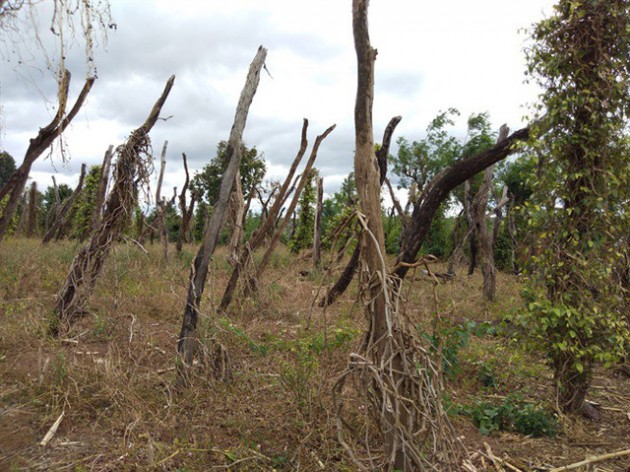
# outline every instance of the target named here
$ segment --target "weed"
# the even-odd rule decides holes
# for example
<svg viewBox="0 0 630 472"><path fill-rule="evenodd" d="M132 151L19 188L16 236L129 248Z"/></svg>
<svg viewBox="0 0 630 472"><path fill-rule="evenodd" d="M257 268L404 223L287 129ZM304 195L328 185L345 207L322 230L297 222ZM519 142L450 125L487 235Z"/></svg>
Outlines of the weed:
<svg viewBox="0 0 630 472"><path fill-rule="evenodd" d="M461 372L461 366L458 355L459 351L467 345L470 335L470 329L463 325L459 325L452 327L441 327L436 333L430 334L418 327L420 333L430 344L430 352L437 353L441 347L443 371L447 377L453 379Z"/></svg>
<svg viewBox="0 0 630 472"><path fill-rule="evenodd" d="M489 435L498 431L511 431L535 437L547 436L554 437L559 431L559 426L555 417L541 407L522 401L518 396L510 395L504 399L502 403L497 405L487 402L478 402L472 405L460 407L459 412L471 418L474 424L482 434Z"/></svg>

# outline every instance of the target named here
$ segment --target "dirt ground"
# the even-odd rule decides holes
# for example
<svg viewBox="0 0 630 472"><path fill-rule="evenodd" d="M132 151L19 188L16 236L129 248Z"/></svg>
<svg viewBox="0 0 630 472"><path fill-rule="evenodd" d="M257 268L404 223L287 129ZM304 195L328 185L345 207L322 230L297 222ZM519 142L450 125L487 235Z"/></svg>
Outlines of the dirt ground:
<svg viewBox="0 0 630 472"><path fill-rule="evenodd" d="M54 301L78 246L72 241L43 247L38 240L9 240L0 245L0 471L37 470L101 471L294 470L358 470L338 442L331 389L359 342L366 324L353 285L340 301L324 311L312 303L331 280L310 268L310 259L278 250L254 300L240 297L224 315L214 311L231 270L221 249L212 264L199 327L202 353L220 342L229 352L232 378L227 382L215 382L200 357L191 388L176 388L176 344L183 312L189 268L195 249L187 246L179 257L171 247L169 262L162 262L160 247L148 247L148 255L135 246L117 246L90 301L87 314L66 338L53 339L46 333ZM437 307L431 282L421 276L407 282L405 310L420 338L430 332L437 311L446 344L452 347L444 395L454 427L478 471L542 471L630 448L630 379L617 371L598 368L588 398L602 415L600 421L554 415L552 378L541 353L525 347L518 332L503 321L520 306L520 281L512 275L499 274L497 303L487 304L481 298L481 275L468 278L461 269L458 278L436 287ZM557 435L540 437L498 430L484 436L466 411L466 406L509 404L523 402L545 411L559 425ZM630 471L630 454L570 469L578 471ZM59 418L58 429L46 446L40 445L45 435Z"/></svg>

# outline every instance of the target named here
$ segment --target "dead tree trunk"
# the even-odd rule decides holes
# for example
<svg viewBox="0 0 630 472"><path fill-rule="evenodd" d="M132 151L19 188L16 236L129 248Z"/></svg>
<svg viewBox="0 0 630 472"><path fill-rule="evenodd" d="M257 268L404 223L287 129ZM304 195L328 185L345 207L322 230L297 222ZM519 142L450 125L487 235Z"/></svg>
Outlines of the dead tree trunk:
<svg viewBox="0 0 630 472"><path fill-rule="evenodd" d="M460 458L459 451L453 448L454 439L445 414L442 410L439 385L435 383L426 388L426 382L434 382L428 369L434 367L422 356L407 325L403 323L399 312L397 288L389 275L384 257L385 249L380 200L380 174L373 144L372 119L375 50L370 45L367 24L367 0L353 0L353 23L355 46L358 62L358 82L355 109L355 176L361 212L358 219L363 228L359 239L360 251L360 290L368 325L359 353L351 355L350 363L334 387L337 410L338 431L340 442L363 470L369 470L356 457L345 438L346 429L342 415L344 393L358 383L358 397L365 401L366 417L373 418L382 434L384 453L383 464L371 463L369 469L410 471L434 469L455 470ZM356 383L346 382L351 377Z"/></svg>
<svg viewBox="0 0 630 472"><path fill-rule="evenodd" d="M232 229L232 233L229 244L229 262L234 266L237 262L238 257L243 235L243 216L245 209L244 197L242 189L240 171L237 171L233 189L230 198L229 206L231 207L230 214L230 220Z"/></svg>
<svg viewBox="0 0 630 472"><path fill-rule="evenodd" d="M92 216L92 228L91 232L94 232L98 226L102 212L103 207L105 200L106 193L111 167L111 162L113 154L113 145L110 145L105 153L101 167L101 171L98 185L95 205L94 212Z"/></svg>
<svg viewBox="0 0 630 472"><path fill-rule="evenodd" d="M26 236L30 238L34 236L37 228L37 185L34 180L31 185L29 194L28 219L27 232Z"/></svg>
<svg viewBox="0 0 630 472"><path fill-rule="evenodd" d="M313 265L314 269L318 269L320 267L321 257L321 222L323 206L323 177L318 177L316 181L316 195L317 193L316 207L313 242Z"/></svg>
<svg viewBox="0 0 630 472"><path fill-rule="evenodd" d="M233 298L240 276L248 267L250 260L250 255L260 246L276 223L276 220L281 213L282 207L290 193L289 186L300 162L304 155L308 144L307 137L308 120L304 118L301 134L301 144L287 176L279 191L277 196L266 218L257 229L242 249L225 290L219 307L219 311L225 311L230 304Z"/></svg>
<svg viewBox="0 0 630 472"><path fill-rule="evenodd" d="M163 262L166 263L168 259L168 237L165 220L166 206L166 200L161 196L161 192L166 163L166 154L169 141L165 140L162 149L160 161L160 168L156 191L156 220L154 224L157 228L159 232L159 240L163 246Z"/></svg>
<svg viewBox="0 0 630 472"><path fill-rule="evenodd" d="M186 203L186 193L188 189L190 181L189 172L187 164L187 158L185 153L182 153L182 156L185 173L185 182L179 197L179 208L182 215L182 219L176 247L178 254L181 253L183 243L186 242L191 219L192 219L196 197L195 193L191 194L191 199L189 207Z"/></svg>
<svg viewBox="0 0 630 472"><path fill-rule="evenodd" d="M53 237L57 240L61 239L67 231L72 219L73 210L75 207L75 203L82 193L86 172L86 164L82 164L81 168L81 172L78 185L73 192L63 203L58 212L55 220L44 236L42 243L47 244Z"/></svg>
<svg viewBox="0 0 630 472"><path fill-rule="evenodd" d="M137 179L145 179L149 176L141 155L147 153L150 145L148 134L154 125L174 83L175 76L171 76L167 82L165 88L142 126L132 132L126 143L117 149L118 157L113 187L109 195L103 217L97 231L93 233L87 246L82 249L74 259L65 283L57 298L54 318L50 328L53 335L58 335L68 330L72 323L83 314L84 306L92 292L103 267L106 258L112 245L117 241L127 225L137 200Z"/></svg>
<svg viewBox="0 0 630 472"><path fill-rule="evenodd" d="M218 200L215 205L203 240L191 269L189 287L177 349L180 357L178 365L178 373L180 382L186 382L188 378L187 368L191 367L196 349L196 330L199 313L199 307L205 286L210 259L214 251L225 215L229 198L240 164L243 147L242 136L250 106L260 80L260 74L266 58L266 49L260 46L256 55L250 66L245 85L241 93L227 147L228 165L222 177Z"/></svg>
<svg viewBox="0 0 630 472"><path fill-rule="evenodd" d="M359 264L360 254L360 246L358 243L349 261L336 282L319 302L319 306L322 307L332 304L340 295L344 293L352 280ZM387 161L392 136L395 129L402 118L401 116L395 116L389 122L385 130L381 147L376 154L377 163L379 171L379 197L380 195L380 187L386 181Z"/></svg>
<svg viewBox="0 0 630 472"><path fill-rule="evenodd" d="M47 212L44 224L44 233L46 234L51 226L56 220L61 207L61 203L59 191L54 174L51 178L53 183L53 188L55 200Z"/></svg>
<svg viewBox="0 0 630 472"><path fill-rule="evenodd" d="M475 212L474 197L472 193L470 180L466 180L464 184L464 212L468 225L469 230L467 234L468 238L470 255L468 271L468 277L473 275L477 265L478 243L478 229L475 223Z"/></svg>
<svg viewBox="0 0 630 472"><path fill-rule="evenodd" d="M485 298L489 301L493 301L496 293L496 271L493 252L493 237L489 230L486 216L486 212L492 181L494 164L485 169L482 183L474 200L474 222L479 241L479 245L481 254L481 266L483 278L483 293ZM500 129L498 140L499 142L507 138L509 130L507 126L503 125ZM498 224L495 220L495 225Z"/></svg>
<svg viewBox="0 0 630 472"><path fill-rule="evenodd" d="M38 135L30 141L23 162L0 190L0 202L6 195L11 194L0 219L0 241L2 240L9 226L14 214L28 178L32 164L54 141L57 137L61 135L74 118L82 106L94 82L94 78L87 79L75 103L66 116L66 110L71 73L65 71L59 85L59 104L57 114L48 125L40 129Z"/></svg>
<svg viewBox="0 0 630 472"><path fill-rule="evenodd" d="M317 136L310 156L294 194L292 200L282 221L276 229L273 237L263 256L262 260L257 266L255 275L249 279L247 289L250 293L256 290L257 282L260 278L265 270L270 260L272 254L278 242L294 212L298 202L300 195L309 179L313 165L317 156L317 153L322 141L335 129L336 125L332 125L322 134Z"/></svg>

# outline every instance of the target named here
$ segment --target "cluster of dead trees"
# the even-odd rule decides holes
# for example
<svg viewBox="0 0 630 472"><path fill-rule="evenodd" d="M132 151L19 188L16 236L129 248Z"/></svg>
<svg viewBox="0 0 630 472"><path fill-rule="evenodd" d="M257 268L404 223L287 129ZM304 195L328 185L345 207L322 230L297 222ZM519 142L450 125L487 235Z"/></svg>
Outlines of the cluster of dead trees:
<svg viewBox="0 0 630 472"><path fill-rule="evenodd" d="M490 300L494 295L495 271L492 256L492 242L496 237L502 203L496 207L494 233L488 231L486 209L494 165L515 151L516 143L529 139L529 127L510 134L504 126L495 145L481 153L459 160L435 175L413 200L411 212L405 212L393 198L404 228L399 255L392 271L386 265L380 197L383 184L391 185L387 178L387 160L392 137L401 117L393 117L385 129L381 147L375 152L372 127L372 109L375 51L370 45L367 27L367 0L353 0L355 44L359 66L356 111L355 173L359 207L356 217L360 229L358 243L339 279L327 292L319 305L326 307L343 293L356 273L361 273L360 282L368 323L364 344L340 381L342 386L347 376L369 374L377 393L368 406L377 410L385 400L396 406L396 410L385 409L380 415L389 467L407 470L425 466L429 456L414 441L424 413L400 400L431 392L423 407L440 409L432 379L419 375L414 363L425 363L431 369L431 361L423 357L413 337L405 328L396 307L400 286L410 268L417 266L417 257L437 210L453 190L480 172L484 172L483 182L477 193L469 198L464 210L469 226L469 241L479 241L485 295ZM230 257L232 272L218 307L218 311L226 311L235 297L240 283L242 296L254 295L273 252L290 222L324 140L335 128L334 124L317 136L302 172L296 173L308 147L308 120L303 121L298 151L285 180L276 187L265 203L260 225L245 242L243 235L243 222L253 195L244 196L240 183L239 166L244 147L242 137L249 109L258 86L267 51L261 45L252 62L239 100L227 146L228 164L200 246L191 268L178 345L178 377L182 386L189 382L194 359L202 346L196 332L208 276L208 266L217 245L220 230L228 217L231 221ZM163 91L143 124L133 132L125 143L105 152L88 242L75 257L56 302L51 332L55 335L68 332L75 321L81 317L113 245L122 239L138 201L138 185L148 180L149 135L174 84L174 75L167 82ZM4 236L22 195L32 164L68 126L81 107L93 84L93 78L87 81L75 103L66 114L70 74L66 73L60 87L60 108L55 118L32 139L22 164L0 190L0 199L9 196L0 219L0 239ZM182 219L177 247L178 252L186 240L194 207L200 196L190 192L187 159L182 155L186 178L179 196L175 190L171 203L177 202ZM55 217L44 237L44 243L65 236L74 201L82 192L86 170L83 165L80 181L72 195L55 209ZM162 148L156 197L156 216L151 230L163 244L164 258L168 258L168 240L165 222L166 198L161 194L168 142ZM217 378L229 378L229 364L226 349L217 342L211 349L213 372ZM432 443L457 452L456 442L444 420L434 423ZM318 178L316 230L312 264L320 265L322 180ZM457 453L441 455L444 462L460 459ZM261 261L254 264L253 253L264 248Z"/></svg>

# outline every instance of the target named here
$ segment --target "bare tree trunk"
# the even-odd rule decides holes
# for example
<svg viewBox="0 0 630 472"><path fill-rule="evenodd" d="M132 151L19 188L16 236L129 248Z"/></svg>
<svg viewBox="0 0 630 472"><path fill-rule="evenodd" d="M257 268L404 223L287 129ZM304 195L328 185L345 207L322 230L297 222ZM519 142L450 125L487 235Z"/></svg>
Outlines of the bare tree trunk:
<svg viewBox="0 0 630 472"><path fill-rule="evenodd" d="M27 237L30 238L34 236L37 228L37 185L35 181L33 181L30 188L29 196L28 219L27 233Z"/></svg>
<svg viewBox="0 0 630 472"><path fill-rule="evenodd" d="M313 266L315 270L320 267L321 259L321 223L323 204L323 177L318 177L316 181L316 191L317 195L316 208L313 243Z"/></svg>
<svg viewBox="0 0 630 472"><path fill-rule="evenodd" d="M161 196L161 192L166 163L166 156L168 144L168 140L165 140L162 149L160 161L160 169L156 191L156 220L154 224L157 228L159 232L159 240L163 246L163 262L166 263L168 259L168 237L165 220L166 204L166 200Z"/></svg>
<svg viewBox="0 0 630 472"><path fill-rule="evenodd" d="M269 262L272 254L289 221L294 213L296 205L297 206L300 195L309 179L312 167L315 161L319 147L324 139L335 129L336 125L333 125L320 135L316 139L310 156L294 194L291 202L282 221L276 229L274 235L261 260L256 269L255 275L249 279L247 287L249 292L255 291L257 286L257 282L261 277Z"/></svg>
<svg viewBox="0 0 630 472"><path fill-rule="evenodd" d="M477 265L478 243L477 237L478 229L475 223L475 212L474 197L472 193L470 180L466 180L464 184L464 211L469 229L468 233L468 237L470 256L468 272L468 277L473 275Z"/></svg>
<svg viewBox="0 0 630 472"><path fill-rule="evenodd" d="M81 172L78 185L73 192L63 203L57 214L57 216L54 222L43 237L43 244L46 244L54 237L57 241L63 237L71 223L74 208L77 200L80 196L82 192L86 173L86 164L84 163L81 167Z"/></svg>
<svg viewBox="0 0 630 472"><path fill-rule="evenodd" d="M494 165L485 169L482 183L474 200L473 210L474 222L479 241L479 246L481 254L481 266L483 278L483 293L485 298L489 301L494 301L496 290L496 270L494 261L493 248L494 240L489 230L487 222L486 211L492 183ZM509 130L507 126L503 125L500 129L499 136L497 142L500 142L507 138Z"/></svg>
<svg viewBox="0 0 630 472"><path fill-rule="evenodd" d="M186 154L182 153L183 164L184 166L186 178L179 197L179 208L182 215L182 219L176 247L178 254L181 253L183 243L186 242L191 219L193 214L195 202L197 198L195 194L191 194L191 199L190 204L187 208L186 201L186 192L189 186L190 180Z"/></svg>
<svg viewBox="0 0 630 472"><path fill-rule="evenodd" d="M308 144L307 138L308 120L304 119L301 134L301 140L300 147L298 151L287 176L279 191L277 196L266 218L257 229L243 248L226 287L219 307L219 311L225 311L230 304L234 295L240 275L244 272L248 265L250 260L249 256L260 246L276 223L276 219L281 215L282 207L290 193L289 186L300 162L304 155Z"/></svg>
<svg viewBox="0 0 630 472"><path fill-rule="evenodd" d="M75 103L68 114L65 114L66 110L70 80L70 75L69 71L65 71L59 85L59 104L56 116L48 125L40 129L37 136L31 140L22 163L0 190L0 200L10 193L9 199L0 218L0 242L9 227L28 178L32 164L63 132L71 122L82 106L94 82L94 78L87 79Z"/></svg>
<svg viewBox="0 0 630 472"><path fill-rule="evenodd" d="M52 335L58 335L68 330L72 323L83 314L84 306L92 292L103 267L106 258L112 245L117 241L127 225L137 200L137 178L147 178L145 166L141 156L147 153L150 147L148 134L154 125L174 83L175 76L170 76L163 91L143 125L131 133L126 143L117 149L118 158L114 184L108 198L102 220L96 232L91 236L90 241L74 259L65 283L57 298L54 320L51 324Z"/></svg>
<svg viewBox="0 0 630 472"><path fill-rule="evenodd" d="M215 205L203 240L191 269L189 287L177 349L181 360L178 364L178 373L180 382L187 382L188 376L187 368L191 367L196 349L196 331L200 302L205 287L210 259L214 252L222 224L226 213L228 201L240 164L243 147L242 138L249 109L260 80L260 73L264 65L267 50L260 46L256 55L250 66L245 85L241 93L227 147L228 165L222 177L218 200Z"/></svg>
<svg viewBox="0 0 630 472"><path fill-rule="evenodd" d="M105 199L108 182L111 169L111 162L113 154L113 145L110 145L105 153L101 167L101 171L97 190L96 201L94 211L92 218L92 232L94 232L98 226L100 219Z"/></svg>
<svg viewBox="0 0 630 472"><path fill-rule="evenodd" d="M234 187L230 196L230 205L231 209L230 214L230 218L232 229L232 233L229 244L229 252L230 250L229 260L232 265L236 265L243 236L243 216L245 208L244 198L242 190L240 171L238 171L235 180Z"/></svg>

